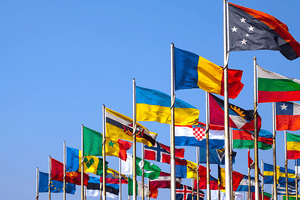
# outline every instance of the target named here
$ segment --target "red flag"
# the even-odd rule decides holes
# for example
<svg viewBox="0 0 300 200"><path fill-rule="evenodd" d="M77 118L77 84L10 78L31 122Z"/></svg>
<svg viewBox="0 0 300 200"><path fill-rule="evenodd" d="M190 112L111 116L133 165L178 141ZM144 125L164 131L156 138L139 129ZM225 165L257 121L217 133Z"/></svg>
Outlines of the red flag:
<svg viewBox="0 0 300 200"><path fill-rule="evenodd" d="M210 176L210 189L213 190L218 190L218 180L212 176ZM199 180L199 189L207 189L207 180L206 175L205 177L201 177ZM194 180L194 188L197 188L197 180Z"/></svg>
<svg viewBox="0 0 300 200"><path fill-rule="evenodd" d="M60 162L52 158L51 159L51 178L52 180L63 181L63 163ZM73 183L77 185L81 185L81 173L79 172L66 172L66 182ZM84 174L84 185L88 185L89 176L88 174Z"/></svg>
<svg viewBox="0 0 300 200"><path fill-rule="evenodd" d="M119 149L119 158L125 161L127 160L127 150L129 150L131 148L132 144L131 142L130 144L130 142L118 139Z"/></svg>
<svg viewBox="0 0 300 200"><path fill-rule="evenodd" d="M232 171L232 185L233 191L236 191L240 183L244 177L244 175L238 172L234 171ZM225 188L225 169L220 167L220 184L221 188Z"/></svg>

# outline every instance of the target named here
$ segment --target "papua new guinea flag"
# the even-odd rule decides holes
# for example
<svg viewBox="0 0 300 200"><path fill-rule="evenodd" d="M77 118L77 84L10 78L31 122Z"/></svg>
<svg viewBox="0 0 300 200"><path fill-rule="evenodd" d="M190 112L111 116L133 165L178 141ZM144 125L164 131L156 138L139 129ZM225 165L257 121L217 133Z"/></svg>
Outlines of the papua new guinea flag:
<svg viewBox="0 0 300 200"><path fill-rule="evenodd" d="M240 6L235 4L230 3L228 4L229 16L229 51L259 50L275 50L280 51L283 56L290 60L294 60L300 56L300 45L293 37L289 32L287 25L286 25L274 17L270 15L263 12Z"/></svg>

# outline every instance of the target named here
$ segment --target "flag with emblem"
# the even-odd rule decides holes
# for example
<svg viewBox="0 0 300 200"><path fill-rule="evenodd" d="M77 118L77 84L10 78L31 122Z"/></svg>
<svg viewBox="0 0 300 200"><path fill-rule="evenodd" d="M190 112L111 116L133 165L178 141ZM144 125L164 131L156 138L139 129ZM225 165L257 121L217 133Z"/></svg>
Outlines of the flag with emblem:
<svg viewBox="0 0 300 200"><path fill-rule="evenodd" d="M175 145L180 146L196 146L205 147L206 145L206 137L205 133L206 127L204 123L198 122L198 125L182 126L176 125L175 128ZM209 147L212 148L218 149L219 148L224 148L224 127L212 125L210 125L209 134Z"/></svg>
<svg viewBox="0 0 300 200"><path fill-rule="evenodd" d="M144 167L144 177L147 177L152 180L158 178L161 170L159 167L147 161L144 161L144 164L142 159L138 157L136 157L136 175L141 176L142 176L142 170Z"/></svg>
<svg viewBox="0 0 300 200"><path fill-rule="evenodd" d="M181 184L179 188L176 188L176 200L188 200L197 199L197 191L192 189L193 188L185 185L184 185ZM200 190L199 191L199 198L200 200L204 200L204 192Z"/></svg>
<svg viewBox="0 0 300 200"><path fill-rule="evenodd" d="M156 142L154 146L150 147L146 145L145 144L144 153L144 159L149 160L153 160L159 162L167 163L170 164L170 147L160 143ZM185 149L176 149L175 147L175 157L179 158L183 158L184 156Z"/></svg>
<svg viewBox="0 0 300 200"><path fill-rule="evenodd" d="M127 177L122 174L121 174L117 171L111 168L108 168L107 170L106 179L106 183L115 184L119 184L119 178L121 175L121 184L128 184ZM101 183L103 182L103 178L101 174L100 176L100 179Z"/></svg>
<svg viewBox="0 0 300 200"><path fill-rule="evenodd" d="M225 165L225 153L224 148L220 149L211 149L210 147L209 152L209 160L210 164L214 164ZM202 147L200 147L200 153L199 155L200 163L206 163L206 148ZM237 153L233 151L232 160L233 165L235 162L235 158Z"/></svg>
<svg viewBox="0 0 300 200"><path fill-rule="evenodd" d="M41 192L48 192L49 188L48 183L49 185L49 175L48 173L40 172L39 170L39 178L38 191ZM51 193L62 193L63 191L63 181L61 181L51 180L50 185L50 189ZM76 188L75 184L66 182L66 193L71 194L75 194Z"/></svg>
<svg viewBox="0 0 300 200"><path fill-rule="evenodd" d="M116 140L120 139L132 141L133 139L132 135L133 133L133 120L130 118L107 108L105 108L106 118L106 136ZM156 133L151 132L139 123L136 123L136 141L144 144L149 146L153 146L155 144L155 140L157 135Z"/></svg>
<svg viewBox="0 0 300 200"><path fill-rule="evenodd" d="M283 56L290 60L294 60L300 56L300 45L293 37L289 32L288 27L283 23L274 17L268 14L252 9L240 6L235 4L230 3L228 4L229 16L228 15L229 23L229 51L259 50L275 50L280 51Z"/></svg>
<svg viewBox="0 0 300 200"><path fill-rule="evenodd" d="M278 131L285 130L289 130L293 131L300 130L300 104L291 102L276 102L276 130Z"/></svg>
<svg viewBox="0 0 300 200"><path fill-rule="evenodd" d="M254 131L254 111L252 110L245 110L235 105L229 103L229 126L233 128L237 128L243 130ZM210 119L210 123L215 125L224 126L224 101L221 99L215 96L216 95L209 94ZM257 117L257 129L259 132L261 125L261 118L258 114Z"/></svg>

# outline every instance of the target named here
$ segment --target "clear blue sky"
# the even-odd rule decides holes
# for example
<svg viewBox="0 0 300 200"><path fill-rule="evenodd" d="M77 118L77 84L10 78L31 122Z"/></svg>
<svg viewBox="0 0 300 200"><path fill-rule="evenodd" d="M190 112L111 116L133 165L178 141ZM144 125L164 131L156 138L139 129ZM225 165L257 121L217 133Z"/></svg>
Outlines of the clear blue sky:
<svg viewBox="0 0 300 200"><path fill-rule="evenodd" d="M158 90L170 94L170 43L174 43L176 47L193 52L219 65L223 65L223 1L121 1L86 0L62 1L13 0L0 3L0 47L0 72L1 76L0 115L1 134L0 147L0 186L1 190L0 199L35 199L36 167L45 172L48 172L48 156L63 161L63 140L72 148L80 148L80 134L81 124L102 132L102 105L128 116L132 118L132 79L135 78L137 85ZM258 64L264 68L288 77L300 79L300 58L290 62L277 51L230 52L229 67L233 69L240 69L244 71L242 81L245 86L238 98L229 101L245 109L253 109L253 57L257 56ZM231 2L271 14L289 26L290 33L300 42L299 13L300 2L296 0L284 1L260 1L232 0ZM205 91L193 89L177 91L176 96L200 109L200 121L205 122ZM169 145L169 125L152 122L141 123L152 131L158 133L158 141ZM259 104L259 113L263 119L262 128L272 131L272 120L271 103ZM234 170L247 174L247 150L237 150L238 154ZM284 166L283 139L283 132L278 132L277 140L278 164ZM259 151L259 159L272 164L272 151ZM186 147L186 158L192 161L196 161L194 148ZM163 188L159 193L158 199L169 199L169 190ZM114 157L108 157L109 165L118 170L118 159ZM170 165L154 162L168 173ZM77 187L77 195L66 197L71 200L80 198L80 187ZM61 199L62 194L52 194L52 200ZM212 165L212 175L217 176L217 167ZM127 195L127 186L123 186L123 195ZM47 194L40 194L40 199L47 199ZM191 180L185 180L184 184L190 185ZM294 168L293 160L288 167ZM140 145L138 145L138 155L140 155Z"/></svg>

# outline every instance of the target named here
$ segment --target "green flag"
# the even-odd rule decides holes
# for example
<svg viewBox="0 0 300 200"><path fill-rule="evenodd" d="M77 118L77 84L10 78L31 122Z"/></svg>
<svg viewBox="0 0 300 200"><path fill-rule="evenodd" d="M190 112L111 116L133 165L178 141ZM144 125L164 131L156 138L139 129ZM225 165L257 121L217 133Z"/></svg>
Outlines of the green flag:
<svg viewBox="0 0 300 200"><path fill-rule="evenodd" d="M157 166L147 161L144 161L144 177L147 177L152 180L158 178L160 174L161 169ZM136 175L141 176L142 176L142 172L143 162L141 158L137 157L136 158Z"/></svg>
<svg viewBox="0 0 300 200"><path fill-rule="evenodd" d="M132 196L133 194L133 179L129 178L128 179L128 195ZM136 192L137 196L142 196L142 183L137 181L137 185ZM144 184L144 194L145 196L149 196L149 185Z"/></svg>
<svg viewBox="0 0 300 200"><path fill-rule="evenodd" d="M102 134L96 131L83 126L83 140L84 152L84 156L91 156L89 155L98 156L102 156Z"/></svg>

